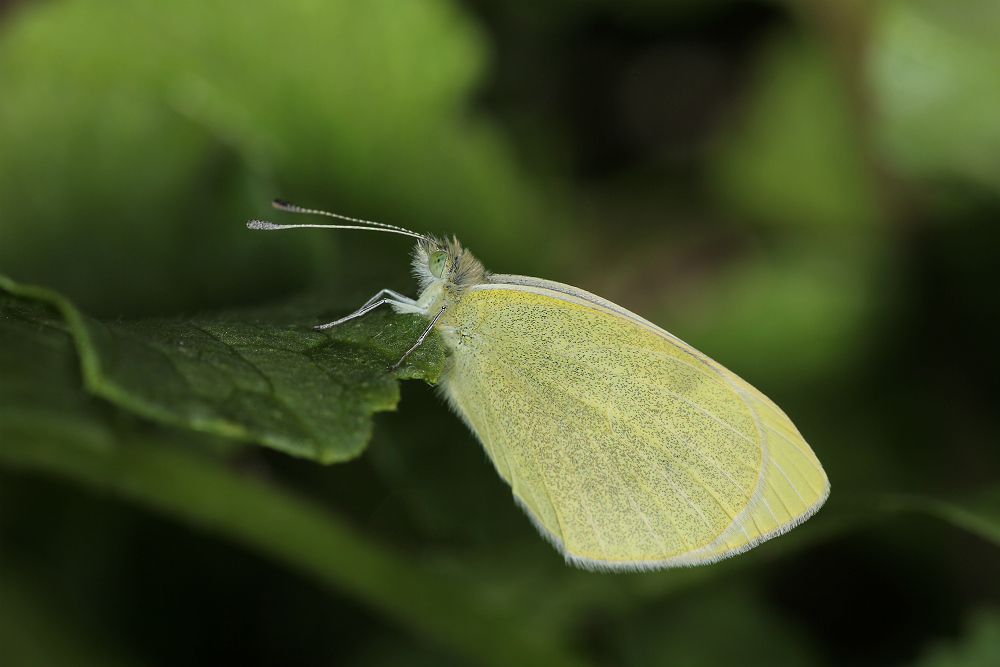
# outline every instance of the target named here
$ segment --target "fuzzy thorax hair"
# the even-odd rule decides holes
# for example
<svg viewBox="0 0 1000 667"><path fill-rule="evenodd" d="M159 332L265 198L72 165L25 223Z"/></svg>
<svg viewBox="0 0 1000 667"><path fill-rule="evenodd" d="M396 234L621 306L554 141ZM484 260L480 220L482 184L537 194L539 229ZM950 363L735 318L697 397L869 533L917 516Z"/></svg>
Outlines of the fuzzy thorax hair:
<svg viewBox="0 0 1000 667"><path fill-rule="evenodd" d="M489 274L478 259L462 247L455 237L441 241L431 235L418 241L413 252L413 267L414 273L419 282L421 291L426 290L432 283L443 280L448 290L463 291L477 284L485 282ZM435 277L431 272L429 264L433 254L439 251L445 252L447 257L445 267L440 278Z"/></svg>

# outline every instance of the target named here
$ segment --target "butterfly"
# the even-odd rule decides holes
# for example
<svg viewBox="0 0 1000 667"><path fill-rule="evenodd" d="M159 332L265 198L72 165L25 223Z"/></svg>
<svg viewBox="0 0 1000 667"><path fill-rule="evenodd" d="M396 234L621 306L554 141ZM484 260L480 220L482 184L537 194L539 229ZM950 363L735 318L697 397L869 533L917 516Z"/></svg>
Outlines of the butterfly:
<svg viewBox="0 0 1000 667"><path fill-rule="evenodd" d="M569 285L532 277L491 273L455 239L442 240L388 224L360 220L275 200L275 207L288 211L326 215L353 223L348 225L280 225L260 220L248 221L251 229L314 227L383 231L417 238L412 263L422 291L416 300L385 288L353 313L316 329L331 328L386 304L401 313L415 313L427 317L428 327L393 368L436 331L447 355L438 386L454 410L476 434L497 471L539 532L573 565L590 570L637 571L710 563L749 549L800 524L817 511L829 495L830 483L817 457L784 412L759 391L727 369L658 326L605 299Z"/></svg>

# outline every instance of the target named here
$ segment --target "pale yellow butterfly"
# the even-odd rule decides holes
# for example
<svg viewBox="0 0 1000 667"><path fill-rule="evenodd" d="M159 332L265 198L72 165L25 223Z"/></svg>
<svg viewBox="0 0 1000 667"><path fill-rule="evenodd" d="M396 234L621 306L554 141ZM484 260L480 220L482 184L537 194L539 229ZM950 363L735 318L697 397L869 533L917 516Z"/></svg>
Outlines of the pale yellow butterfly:
<svg viewBox="0 0 1000 667"><path fill-rule="evenodd" d="M309 227L365 229L416 236L413 265L422 290L417 300L385 288L352 314L316 329L330 328L387 303L400 313L418 313L430 319L427 329L396 365L436 330L447 354L439 386L451 405L476 434L496 468L536 527L572 564L586 569L630 571L709 563L745 551L800 524L818 510L829 494L829 481L815 454L783 411L745 381L663 329L613 303L572 286L525 276L491 274L454 239L444 241L391 225L354 219L274 200L279 209L341 217L355 225L280 225L254 219L247 224L254 229Z"/></svg>

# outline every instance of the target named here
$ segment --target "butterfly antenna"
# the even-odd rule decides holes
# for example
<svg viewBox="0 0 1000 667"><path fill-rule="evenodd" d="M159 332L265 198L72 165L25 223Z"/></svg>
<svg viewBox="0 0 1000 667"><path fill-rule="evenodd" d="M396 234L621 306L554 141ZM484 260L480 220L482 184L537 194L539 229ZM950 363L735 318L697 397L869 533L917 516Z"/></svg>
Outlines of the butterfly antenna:
<svg viewBox="0 0 1000 667"><path fill-rule="evenodd" d="M262 220L255 219L248 221L247 226L251 229L265 230L299 228L310 228L353 229L388 232L410 236L427 240L426 236L395 225L353 218L322 210L302 207L282 199L273 199L272 204L276 209L299 213L323 215L358 224L351 225L297 224L290 225L278 224Z"/></svg>

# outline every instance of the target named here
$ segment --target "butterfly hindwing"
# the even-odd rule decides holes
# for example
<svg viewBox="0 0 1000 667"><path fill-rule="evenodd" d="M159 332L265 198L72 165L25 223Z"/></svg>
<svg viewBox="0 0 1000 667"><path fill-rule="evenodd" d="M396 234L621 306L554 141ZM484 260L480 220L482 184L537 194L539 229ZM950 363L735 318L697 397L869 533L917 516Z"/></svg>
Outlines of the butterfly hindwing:
<svg viewBox="0 0 1000 667"><path fill-rule="evenodd" d="M518 278L531 284L485 284L470 289L438 328L453 351L443 378L446 393L479 437L498 470L541 531L578 565L594 568L641 569L711 561L742 550L797 524L818 507L828 491L827 479L814 455L787 417L765 397L735 375L650 323L583 291L543 280Z"/></svg>

